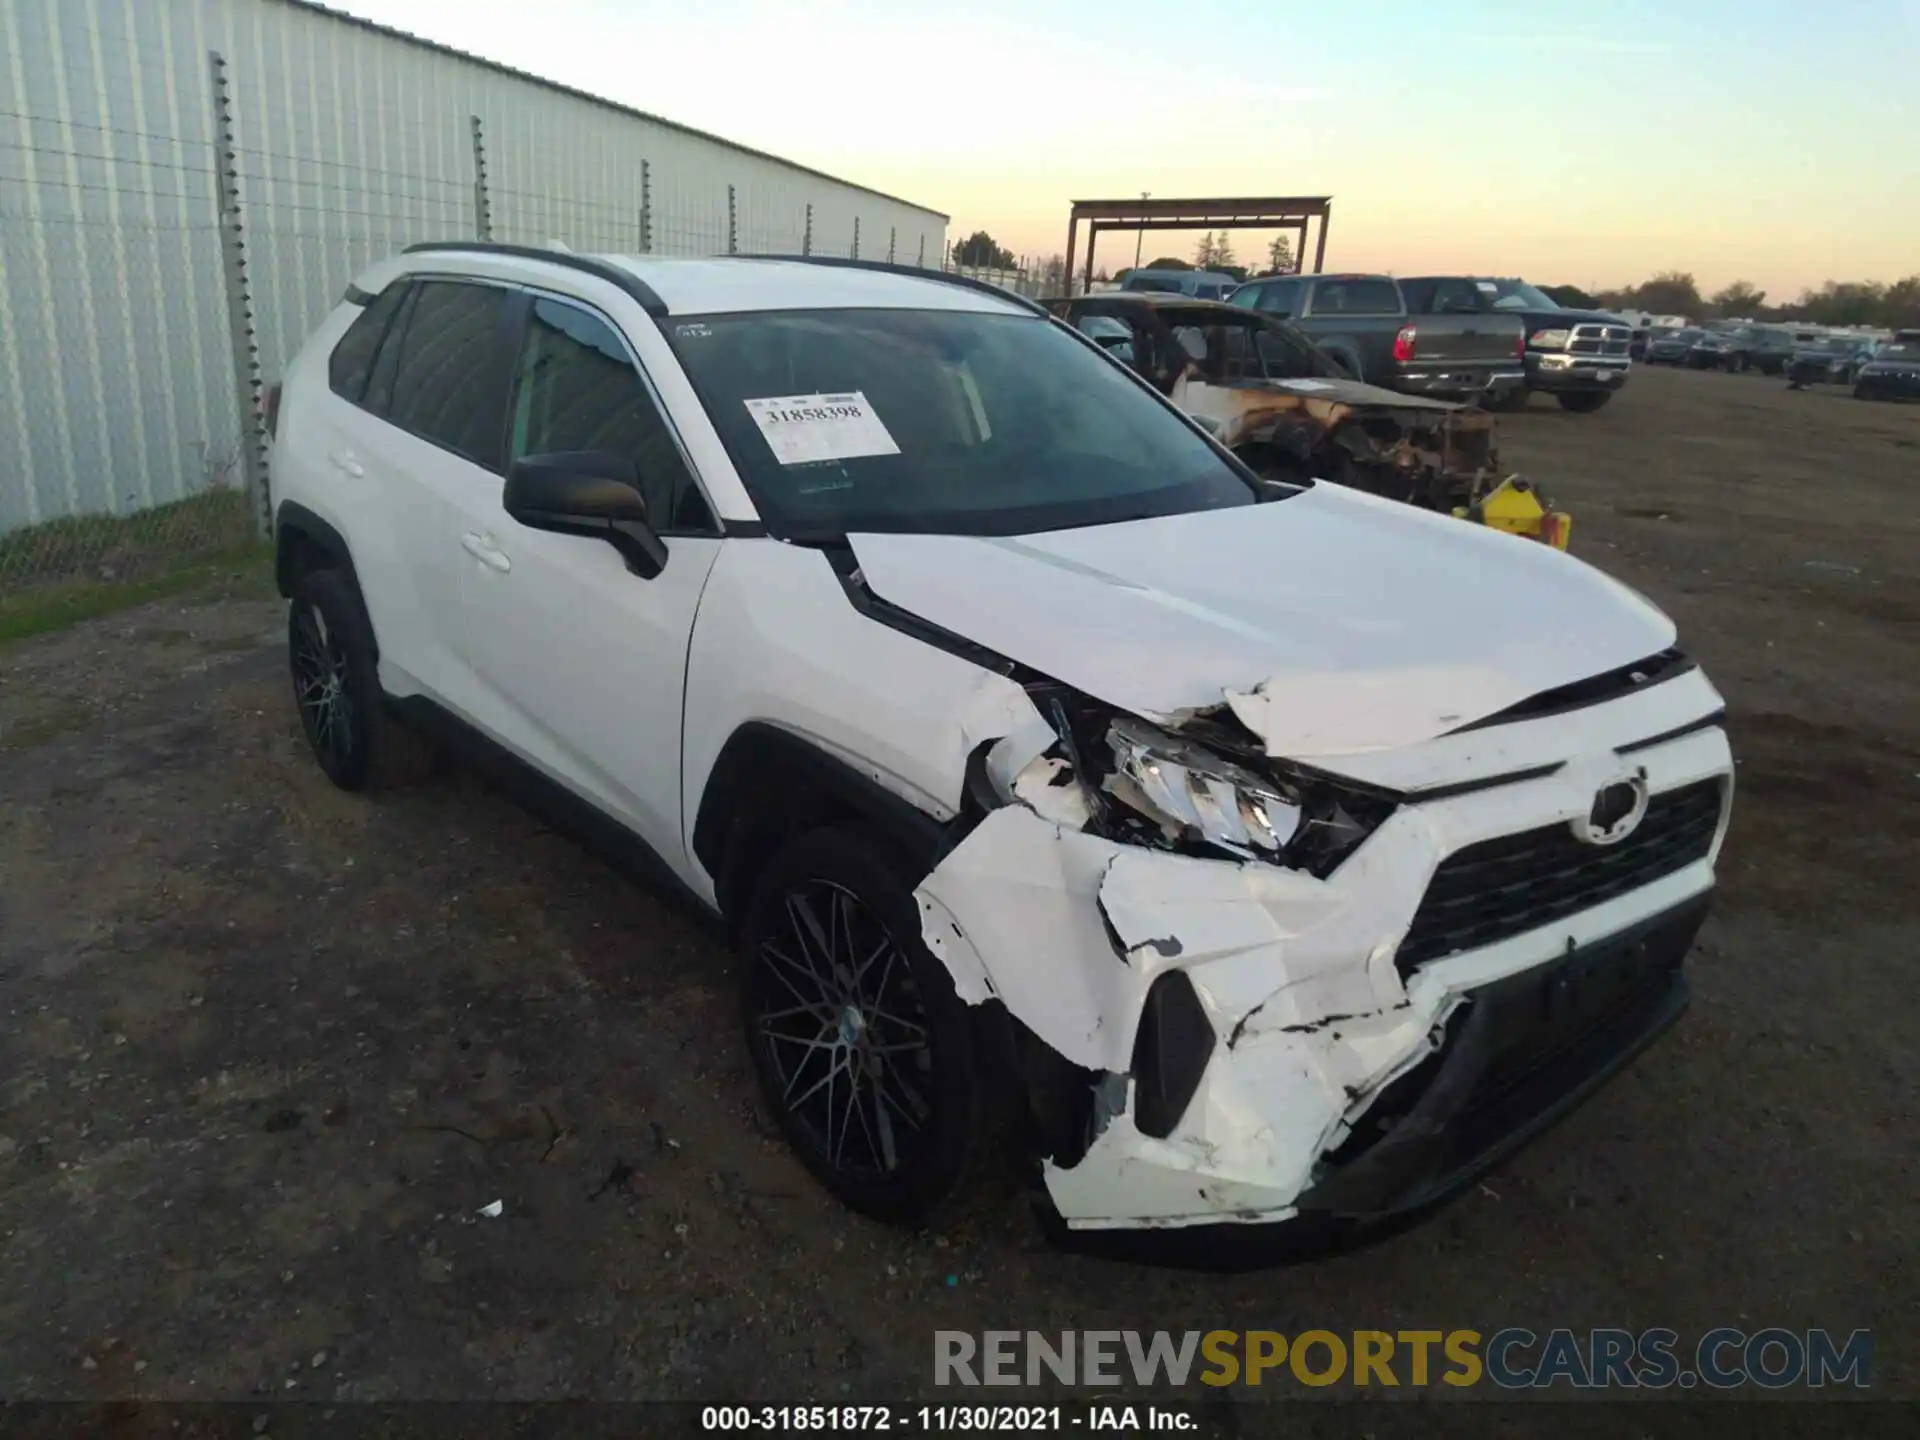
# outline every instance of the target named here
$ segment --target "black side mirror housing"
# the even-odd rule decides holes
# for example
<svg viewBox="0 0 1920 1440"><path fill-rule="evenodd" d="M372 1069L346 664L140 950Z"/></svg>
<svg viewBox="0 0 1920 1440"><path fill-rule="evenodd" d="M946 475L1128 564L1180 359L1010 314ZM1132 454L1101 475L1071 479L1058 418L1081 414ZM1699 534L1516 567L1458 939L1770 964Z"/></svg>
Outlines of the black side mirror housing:
<svg viewBox="0 0 1920 1440"><path fill-rule="evenodd" d="M621 555L632 573L649 580L664 570L669 550L650 523L635 464L630 458L612 452L553 452L525 457L511 464L503 494L503 506L509 516L527 528L608 541Z"/></svg>

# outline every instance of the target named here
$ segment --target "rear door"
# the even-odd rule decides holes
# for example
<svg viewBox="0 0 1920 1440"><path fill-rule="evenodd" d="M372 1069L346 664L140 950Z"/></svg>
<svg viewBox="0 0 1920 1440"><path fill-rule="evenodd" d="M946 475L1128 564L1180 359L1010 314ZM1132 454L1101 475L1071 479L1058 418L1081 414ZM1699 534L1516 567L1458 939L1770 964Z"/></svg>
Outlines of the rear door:
<svg viewBox="0 0 1920 1440"><path fill-rule="evenodd" d="M472 496L467 511L464 587L472 665L481 696L477 719L484 730L555 779L619 819L677 868L685 861L681 822L681 727L686 658L699 598L720 546L719 528L680 443L629 346L611 319L582 302L535 292L526 297L524 335L515 367L505 446L507 462L530 455L585 451L616 452L635 461L653 527L664 537L669 559L660 574L644 580L605 541L526 529L506 515L499 481Z"/></svg>
<svg viewBox="0 0 1920 1440"><path fill-rule="evenodd" d="M505 396L511 373L512 292L498 285L452 278L422 277L415 282L373 365L361 406L378 421L357 426L353 444L335 459L378 498L394 560L374 577L367 596L381 650L382 679L391 693L426 692L456 712L472 716L476 695L466 663L461 580L470 560L461 547L466 508L474 496L500 484Z"/></svg>
<svg viewBox="0 0 1920 1440"><path fill-rule="evenodd" d="M1448 370L1465 366L1490 369L1512 368L1519 363L1519 346L1525 327L1518 317L1493 310L1494 295L1484 292L1469 278L1442 278L1402 281L1410 316L1417 330L1415 349L1419 364Z"/></svg>

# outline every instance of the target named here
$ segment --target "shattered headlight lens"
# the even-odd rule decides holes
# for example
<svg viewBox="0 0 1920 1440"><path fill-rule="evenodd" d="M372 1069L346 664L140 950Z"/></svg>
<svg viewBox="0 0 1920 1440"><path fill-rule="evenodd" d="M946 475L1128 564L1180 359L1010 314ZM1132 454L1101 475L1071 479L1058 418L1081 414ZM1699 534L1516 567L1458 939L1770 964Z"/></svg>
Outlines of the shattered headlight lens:
<svg viewBox="0 0 1920 1440"><path fill-rule="evenodd" d="M1115 719L1107 734L1116 767L1104 786L1116 799L1160 826L1169 840L1203 841L1244 858L1278 858L1299 831L1303 816L1301 797L1276 782L1222 759L1200 746L1163 733L1137 720Z"/></svg>

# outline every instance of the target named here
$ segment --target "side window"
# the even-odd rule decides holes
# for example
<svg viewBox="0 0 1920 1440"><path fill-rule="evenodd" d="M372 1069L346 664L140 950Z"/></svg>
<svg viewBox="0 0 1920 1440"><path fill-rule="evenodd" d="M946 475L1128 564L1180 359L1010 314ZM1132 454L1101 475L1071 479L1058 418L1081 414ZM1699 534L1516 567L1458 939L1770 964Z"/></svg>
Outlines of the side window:
<svg viewBox="0 0 1920 1440"><path fill-rule="evenodd" d="M1320 315L1332 314L1349 315L1398 315L1401 311L1399 292L1393 282L1386 280L1356 279L1321 282L1315 294L1314 313Z"/></svg>
<svg viewBox="0 0 1920 1440"><path fill-rule="evenodd" d="M573 305L539 298L533 304L518 367L513 406L509 457L576 451L615 452L634 460L653 525L665 533L710 532L716 528L711 511L688 469L673 436L619 336L605 320Z"/></svg>
<svg viewBox="0 0 1920 1440"><path fill-rule="evenodd" d="M1289 280L1269 284L1263 287L1263 293L1258 302L1258 308L1266 313L1287 316L1296 314L1303 286L1301 281Z"/></svg>
<svg viewBox="0 0 1920 1440"><path fill-rule="evenodd" d="M1245 308L1257 308L1265 291L1266 287L1256 284L1239 286L1228 298L1228 303Z"/></svg>
<svg viewBox="0 0 1920 1440"><path fill-rule="evenodd" d="M433 280L421 282L399 337L399 355L386 416L393 424L490 469L501 470L500 441L510 362L503 342L512 293L497 286Z"/></svg>
<svg viewBox="0 0 1920 1440"><path fill-rule="evenodd" d="M403 278L392 283L364 307L334 348L329 359L330 389L342 398L356 404L363 400L383 340L409 289L410 281Z"/></svg>
<svg viewBox="0 0 1920 1440"><path fill-rule="evenodd" d="M1477 314L1486 308L1483 294L1471 281L1462 279L1443 279L1434 283L1432 296L1427 308L1430 314ZM1410 310L1419 308L1410 292L1407 297Z"/></svg>

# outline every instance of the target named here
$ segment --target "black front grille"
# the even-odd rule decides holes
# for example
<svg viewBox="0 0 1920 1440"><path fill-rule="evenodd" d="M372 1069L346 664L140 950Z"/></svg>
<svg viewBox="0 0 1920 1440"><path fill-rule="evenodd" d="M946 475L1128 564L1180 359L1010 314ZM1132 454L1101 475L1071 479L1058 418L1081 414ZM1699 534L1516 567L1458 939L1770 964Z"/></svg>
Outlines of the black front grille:
<svg viewBox="0 0 1920 1440"><path fill-rule="evenodd" d="M1700 860L1709 853L1722 809L1722 782L1710 779L1652 797L1641 823L1628 838L1612 846L1592 846L1577 839L1565 822L1477 843L1450 855L1438 868L1395 960L1403 977L1430 960L1485 946L1599 905Z"/></svg>

